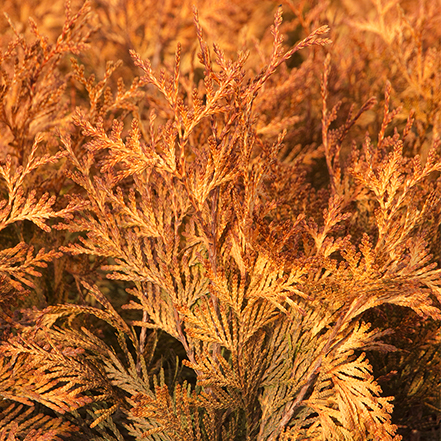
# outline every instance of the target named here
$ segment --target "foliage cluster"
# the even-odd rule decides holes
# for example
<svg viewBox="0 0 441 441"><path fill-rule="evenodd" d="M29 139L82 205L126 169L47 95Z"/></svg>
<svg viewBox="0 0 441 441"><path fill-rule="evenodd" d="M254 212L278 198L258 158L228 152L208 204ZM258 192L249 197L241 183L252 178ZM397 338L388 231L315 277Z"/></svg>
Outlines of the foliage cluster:
<svg viewBox="0 0 441 441"><path fill-rule="evenodd" d="M281 7L271 0L162 0L91 0L83 4L72 1L4 0L0 22L0 420L0 441L29 440L227 440L435 440L440 434L441 353L439 323L441 316L441 141L441 1L385 0L284 0Z"/></svg>

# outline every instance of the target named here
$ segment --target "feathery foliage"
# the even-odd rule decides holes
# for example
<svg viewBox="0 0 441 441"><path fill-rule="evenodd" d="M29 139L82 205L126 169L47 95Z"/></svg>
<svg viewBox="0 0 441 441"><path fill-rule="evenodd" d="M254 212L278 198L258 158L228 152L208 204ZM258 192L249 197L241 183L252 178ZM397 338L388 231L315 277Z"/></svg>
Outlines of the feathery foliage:
<svg viewBox="0 0 441 441"><path fill-rule="evenodd" d="M441 216L440 97L440 2L375 1L358 5L342 0L284 1L281 7L271 1L179 2L93 0L80 4L63 3L5 0L0 44L0 440L181 440L185 441L282 440L400 440L417 433L421 440L436 440L440 423Z"/></svg>

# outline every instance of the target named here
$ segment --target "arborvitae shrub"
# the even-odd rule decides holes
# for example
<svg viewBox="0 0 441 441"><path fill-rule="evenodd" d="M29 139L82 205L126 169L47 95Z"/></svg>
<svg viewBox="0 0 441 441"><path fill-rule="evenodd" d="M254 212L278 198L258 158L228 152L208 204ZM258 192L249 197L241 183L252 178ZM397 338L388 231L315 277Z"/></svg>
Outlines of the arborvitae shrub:
<svg viewBox="0 0 441 441"><path fill-rule="evenodd" d="M285 0L280 7L272 1L181 1L95 0L83 5L77 2L4 0L0 28L0 440L98 440L434 440L440 438L440 321L441 315L440 222L441 2Z"/></svg>

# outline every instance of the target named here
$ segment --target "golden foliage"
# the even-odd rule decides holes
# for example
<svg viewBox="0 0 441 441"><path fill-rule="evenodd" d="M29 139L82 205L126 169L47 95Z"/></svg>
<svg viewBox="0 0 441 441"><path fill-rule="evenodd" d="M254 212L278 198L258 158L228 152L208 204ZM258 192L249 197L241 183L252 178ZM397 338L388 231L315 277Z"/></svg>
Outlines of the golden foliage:
<svg viewBox="0 0 441 441"><path fill-rule="evenodd" d="M416 8L409 2L375 0L367 9L345 1L283 1L283 9L270 1L197 1L192 10L188 1L93 0L82 5L66 1L64 22L59 15L60 3L5 1L0 44L0 440L57 440L68 439L121 440L400 440L418 425L402 409L424 403L421 418L441 411L434 389L440 388L438 323L441 318L440 238L441 190L439 64L439 1ZM268 11L275 12L273 26L265 22ZM32 9L37 19L22 19Z"/></svg>

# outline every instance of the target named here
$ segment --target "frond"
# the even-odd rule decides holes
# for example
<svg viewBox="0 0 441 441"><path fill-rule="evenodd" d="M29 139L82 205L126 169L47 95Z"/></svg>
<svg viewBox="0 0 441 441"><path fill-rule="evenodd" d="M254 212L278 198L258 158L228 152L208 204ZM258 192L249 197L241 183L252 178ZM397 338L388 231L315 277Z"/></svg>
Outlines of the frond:
<svg viewBox="0 0 441 441"><path fill-rule="evenodd" d="M64 420L59 417L53 417L39 413L34 406L27 407L23 404L11 403L5 400L0 407L1 411L0 424L0 441L14 441L20 439L28 441L37 441L41 440L54 441L61 441L66 437L73 436L78 432L79 428L73 424Z"/></svg>

